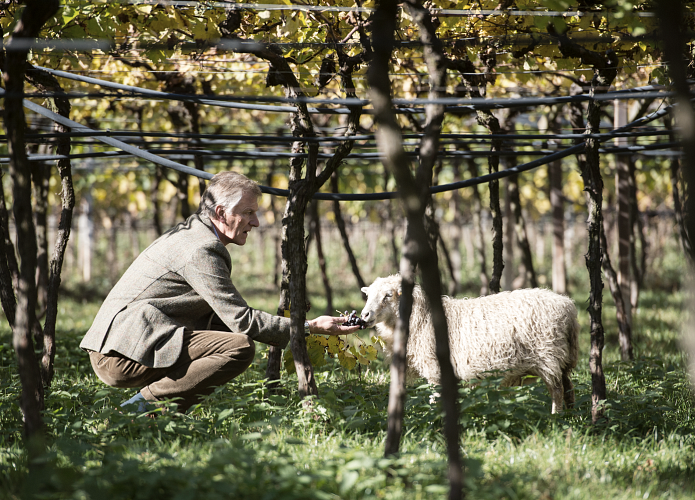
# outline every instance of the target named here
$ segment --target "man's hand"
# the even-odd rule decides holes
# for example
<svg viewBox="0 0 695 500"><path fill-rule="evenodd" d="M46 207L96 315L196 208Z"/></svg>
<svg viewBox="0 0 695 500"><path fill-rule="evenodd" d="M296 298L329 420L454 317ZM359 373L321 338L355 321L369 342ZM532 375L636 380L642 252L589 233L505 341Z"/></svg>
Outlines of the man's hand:
<svg viewBox="0 0 695 500"><path fill-rule="evenodd" d="M320 317L308 321L311 334L332 335L344 335L353 333L360 329L359 325L351 326L344 326L341 324L345 322L345 317L320 316Z"/></svg>

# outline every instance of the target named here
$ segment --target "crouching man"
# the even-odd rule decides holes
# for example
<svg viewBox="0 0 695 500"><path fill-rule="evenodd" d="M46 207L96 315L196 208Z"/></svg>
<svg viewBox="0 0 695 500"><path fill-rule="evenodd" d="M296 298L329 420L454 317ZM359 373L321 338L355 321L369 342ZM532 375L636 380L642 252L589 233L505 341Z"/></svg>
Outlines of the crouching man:
<svg viewBox="0 0 695 500"><path fill-rule="evenodd" d="M260 189L256 183L235 172L223 172L214 176L202 197L198 212L164 234L139 255L108 295L80 346L88 352L94 372L107 385L122 388L138 388L140 392L122 405L137 404L138 411L146 411L149 402L177 398L178 411L183 412L205 395L244 372L251 365L255 352L255 341L283 348L288 344L290 336L290 320L249 307L231 281L231 258L225 246L232 243L243 247L251 230L259 225L257 214ZM332 335L349 334L360 328L342 326L343 318L322 316L305 323L305 332Z"/></svg>

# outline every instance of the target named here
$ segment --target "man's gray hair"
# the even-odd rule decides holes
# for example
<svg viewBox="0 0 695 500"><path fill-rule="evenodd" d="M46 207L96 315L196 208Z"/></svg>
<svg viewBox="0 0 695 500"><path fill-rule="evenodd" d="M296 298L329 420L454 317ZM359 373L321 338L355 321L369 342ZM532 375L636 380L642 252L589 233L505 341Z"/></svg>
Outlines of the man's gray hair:
<svg viewBox="0 0 695 500"><path fill-rule="evenodd" d="M262 193L257 183L238 173L230 171L224 171L213 176L208 185L201 198L198 213L206 216L210 218L216 218L215 210L217 206L222 206L227 211L232 211L239 202L245 193L251 193L256 195L256 197L260 197Z"/></svg>

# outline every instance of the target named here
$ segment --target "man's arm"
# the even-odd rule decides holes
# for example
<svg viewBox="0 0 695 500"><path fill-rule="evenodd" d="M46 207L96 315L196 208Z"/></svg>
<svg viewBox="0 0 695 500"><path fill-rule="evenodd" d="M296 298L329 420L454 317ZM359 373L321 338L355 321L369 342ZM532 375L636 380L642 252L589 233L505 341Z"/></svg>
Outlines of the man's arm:
<svg viewBox="0 0 695 500"><path fill-rule="evenodd" d="M231 260L225 247L219 241L203 246L193 252L181 272L183 276L196 293L202 297L231 331L247 335L253 340L285 348L289 340L289 322L287 318L277 316L251 308L246 302L233 284L230 276L231 272Z"/></svg>

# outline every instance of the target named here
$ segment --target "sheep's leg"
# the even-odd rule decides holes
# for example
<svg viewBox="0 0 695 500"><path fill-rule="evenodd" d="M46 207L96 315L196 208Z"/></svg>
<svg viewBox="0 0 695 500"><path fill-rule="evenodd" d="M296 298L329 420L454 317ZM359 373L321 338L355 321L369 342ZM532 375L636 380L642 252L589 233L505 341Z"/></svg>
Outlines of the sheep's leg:
<svg viewBox="0 0 695 500"><path fill-rule="evenodd" d="M546 380L545 382L548 389L550 393L552 401L551 413L553 414L557 413L562 410L563 398L563 389L561 381L550 381Z"/></svg>
<svg viewBox="0 0 695 500"><path fill-rule="evenodd" d="M574 407L575 399L575 395L573 385L569 376L569 370L563 370L562 375L562 382L564 399L565 405L568 409Z"/></svg>

